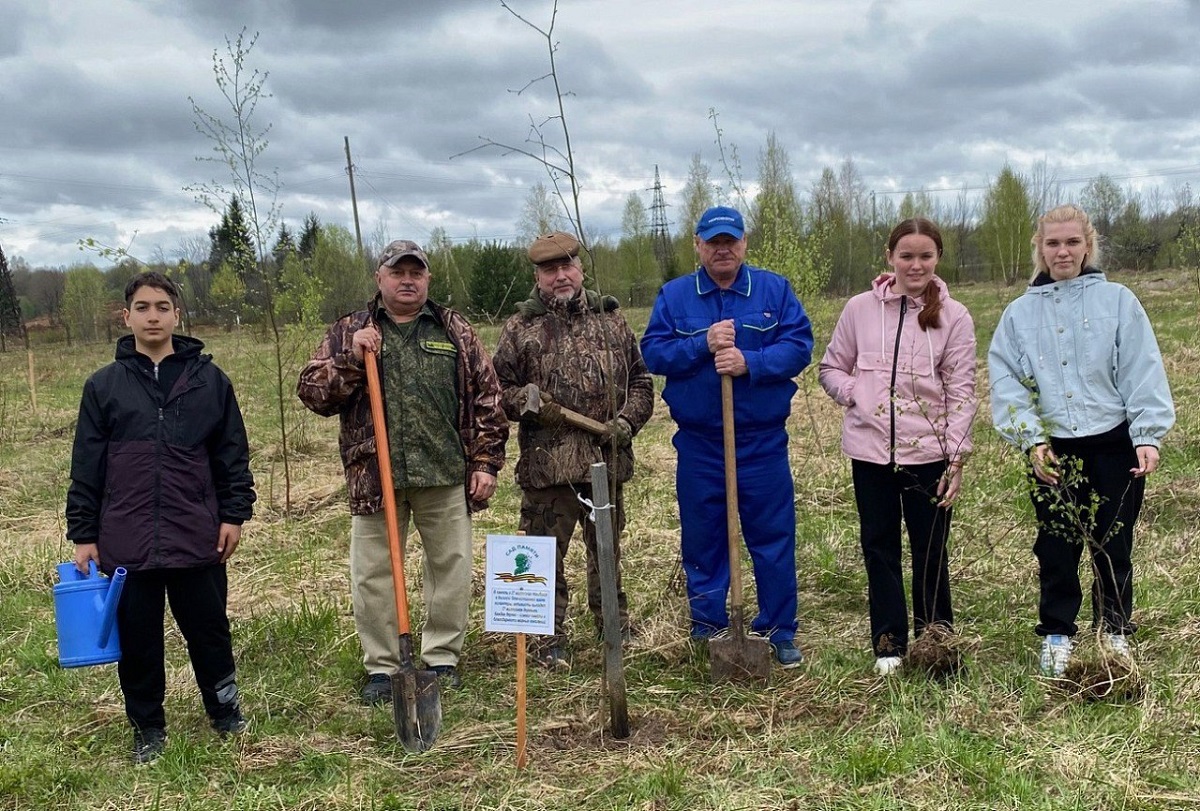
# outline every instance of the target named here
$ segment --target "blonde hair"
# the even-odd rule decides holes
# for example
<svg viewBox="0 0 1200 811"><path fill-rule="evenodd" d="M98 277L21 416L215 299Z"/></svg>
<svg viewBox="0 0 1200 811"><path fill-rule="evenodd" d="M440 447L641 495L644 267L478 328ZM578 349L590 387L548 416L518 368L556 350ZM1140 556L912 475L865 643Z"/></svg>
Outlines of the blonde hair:
<svg viewBox="0 0 1200 811"><path fill-rule="evenodd" d="M1087 247L1087 251L1084 257L1084 267L1097 266L1100 260L1100 252L1099 235L1085 211L1071 203L1053 208L1038 219L1038 226L1031 240L1034 269L1030 281L1034 281L1041 272L1050 272L1042 255L1041 246L1044 236L1044 225L1049 224L1076 222L1080 224Z"/></svg>

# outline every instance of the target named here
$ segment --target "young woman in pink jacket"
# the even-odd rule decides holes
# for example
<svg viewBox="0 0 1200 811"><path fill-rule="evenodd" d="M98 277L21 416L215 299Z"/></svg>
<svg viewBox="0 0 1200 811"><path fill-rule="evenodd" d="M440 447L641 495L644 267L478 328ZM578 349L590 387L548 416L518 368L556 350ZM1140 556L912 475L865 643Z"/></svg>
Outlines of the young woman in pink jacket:
<svg viewBox="0 0 1200 811"><path fill-rule="evenodd" d="M970 431L977 405L975 390L976 343L972 319L964 305L950 298L945 283L934 274L944 249L940 232L930 220L918 217L904 220L893 229L887 242L886 259L892 271L875 278L871 289L850 299L840 316L819 369L821 387L845 410L842 451L851 458L861 542L867 574L872 646L879 675L891 674L901 665L908 646L908 615L901 563L901 520L907 527L911 548L913 625L915 637L933 623L953 627L947 551L952 505L960 490L963 464L971 449Z"/></svg>

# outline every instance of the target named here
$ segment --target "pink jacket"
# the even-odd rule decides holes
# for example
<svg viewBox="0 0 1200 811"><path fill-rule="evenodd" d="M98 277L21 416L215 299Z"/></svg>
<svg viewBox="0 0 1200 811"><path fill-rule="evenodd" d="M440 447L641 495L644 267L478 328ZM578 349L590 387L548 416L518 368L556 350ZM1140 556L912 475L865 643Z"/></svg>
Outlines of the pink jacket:
<svg viewBox="0 0 1200 811"><path fill-rule="evenodd" d="M924 305L924 298L902 297L894 291L890 272L875 278L871 290L853 297L842 311L819 369L819 381L827 393L846 410L843 427L842 451L851 458L872 463L909 465L964 458L972 450L970 429L978 405L975 390L976 343L972 319L964 305L950 298L945 284L935 276L943 302L939 327L925 331L918 325L918 313Z"/></svg>

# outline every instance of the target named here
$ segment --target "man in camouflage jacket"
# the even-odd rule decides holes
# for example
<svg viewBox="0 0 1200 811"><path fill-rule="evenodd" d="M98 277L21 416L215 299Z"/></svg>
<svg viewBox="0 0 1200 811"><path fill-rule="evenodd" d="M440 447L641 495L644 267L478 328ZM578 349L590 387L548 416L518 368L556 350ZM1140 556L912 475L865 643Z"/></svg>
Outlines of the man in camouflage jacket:
<svg viewBox="0 0 1200 811"><path fill-rule="evenodd" d="M619 536L624 525L622 484L632 476L634 459L631 440L652 415L654 383L642 360L638 343L613 299L583 288L578 239L569 234L557 232L536 238L528 252L535 267L536 288L504 325L493 362L503 390L503 407L510 420L521 420L518 435L520 454L515 477L523 492L520 528L529 535L553 536L557 539L555 633L538 646L537 660L548 667L568 666L564 626L569 592L563 564L576 524L582 524L587 563L588 605L598 628L603 626L594 524L587 518L591 509L580 500L591 500L590 465L605 461L615 482L614 549L618 563L618 601L623 632L627 638L631 634L626 596L621 584ZM606 424L608 435L603 438L563 422L563 407ZM526 397L525 386L532 383L545 395L536 418L521 419Z"/></svg>
<svg viewBox="0 0 1200 811"><path fill-rule="evenodd" d="M351 512L351 583L355 620L369 679L362 697L369 704L391 699L390 676L399 666L394 590L382 506L382 491L366 379L364 349L378 354L402 543L406 539L410 514L420 532L424 555L426 620L421 634L421 659L454 687L460 679L456 669L467 627L473 558L470 513L484 509L496 486L496 475L504 463L508 424L500 404L500 390L489 356L474 330L460 314L428 300L429 271L427 257L416 243L397 239L383 251L375 278L380 291L367 308L340 318L331 327L299 378L298 396L316 414L340 417L339 447L347 479Z"/></svg>

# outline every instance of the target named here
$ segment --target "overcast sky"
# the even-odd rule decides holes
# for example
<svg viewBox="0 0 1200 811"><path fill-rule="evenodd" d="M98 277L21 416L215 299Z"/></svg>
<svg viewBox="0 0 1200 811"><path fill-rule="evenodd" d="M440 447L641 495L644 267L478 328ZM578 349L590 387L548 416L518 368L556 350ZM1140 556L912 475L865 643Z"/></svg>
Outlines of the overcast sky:
<svg viewBox="0 0 1200 811"><path fill-rule="evenodd" d="M297 229L308 212L353 229L343 136L351 140L363 234L423 240L439 225L454 239L512 239L529 189L547 175L532 159L491 149L454 158L487 138L518 145L554 108L548 83L512 93L549 69L544 39L491 0L0 0L0 247L35 266L104 261L79 252L76 241L90 237L147 259L177 256L185 242L203 237L217 217L183 187L228 177L219 165L196 161L212 147L195 129L189 96L211 113L230 118L213 80L212 57L243 28L261 33L248 65L270 74L256 121L272 127L259 168L278 171L282 217ZM636 190L647 204L657 163L673 223L691 154L699 152L723 180L709 108L717 109L726 142L737 145L746 181L753 180L767 134L773 130L790 156L798 191L805 195L823 168L852 157L871 191L981 187L1007 163L1024 172L1043 159L1071 198L1082 190L1081 180L1105 172L1123 184L1200 187L1200 0L1009 0L1000 3L947 0L560 0L555 36L559 71L583 192L583 218L589 230L617 239L624 200ZM542 27L549 25L550 0L511 0L513 8Z"/></svg>

